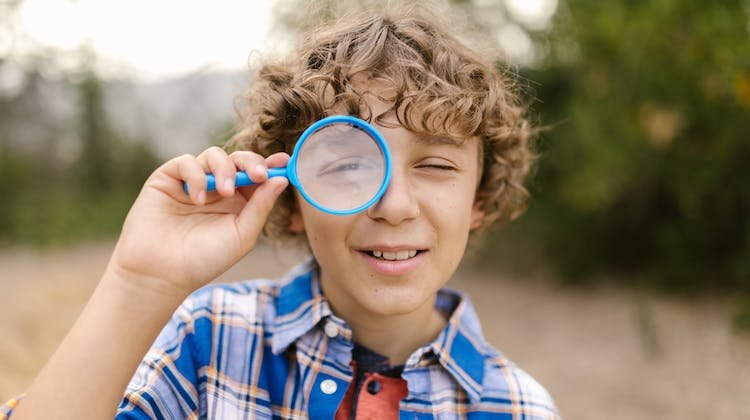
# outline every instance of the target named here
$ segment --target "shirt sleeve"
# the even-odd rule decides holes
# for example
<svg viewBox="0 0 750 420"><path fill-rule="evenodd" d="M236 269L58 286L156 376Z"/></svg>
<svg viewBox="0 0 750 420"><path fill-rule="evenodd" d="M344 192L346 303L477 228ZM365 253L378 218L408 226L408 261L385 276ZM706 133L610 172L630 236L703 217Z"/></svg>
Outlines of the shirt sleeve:
<svg viewBox="0 0 750 420"><path fill-rule="evenodd" d="M197 309L193 299L189 298L178 309L162 331L138 367L126 390L117 412L115 419L198 418L205 404L201 404L198 389L198 370L202 363L194 316Z"/></svg>
<svg viewBox="0 0 750 420"><path fill-rule="evenodd" d="M21 394L9 400L0 406L0 420L5 420L9 419L11 414L23 397L25 395Z"/></svg>
<svg viewBox="0 0 750 420"><path fill-rule="evenodd" d="M532 377L522 369L516 367L514 376L518 382L517 391L522 402L521 409L525 418L536 420L562 420L559 411L553 399L545 388L541 385Z"/></svg>

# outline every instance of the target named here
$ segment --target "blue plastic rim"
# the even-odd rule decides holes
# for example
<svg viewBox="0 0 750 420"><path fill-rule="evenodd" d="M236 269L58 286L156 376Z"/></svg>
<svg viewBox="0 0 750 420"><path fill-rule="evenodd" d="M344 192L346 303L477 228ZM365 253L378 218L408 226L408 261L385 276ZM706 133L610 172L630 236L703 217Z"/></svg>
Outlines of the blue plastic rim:
<svg viewBox="0 0 750 420"><path fill-rule="evenodd" d="M337 115L324 118L309 126L298 139L287 167L287 175L291 184L297 189L306 201L316 208L327 213L337 215L346 215L355 214L365 210L372 206L380 199L387 189L391 178L392 166L392 158L387 143L380 133L370 124L360 118L344 115ZM370 136L375 141L382 152L385 164L383 180L376 194L369 200L365 203L355 208L343 210L330 209L322 205L309 196L301 186L297 175L297 171L296 167L299 151L304 143L311 135L327 125L336 124L340 123L349 124L360 129Z"/></svg>

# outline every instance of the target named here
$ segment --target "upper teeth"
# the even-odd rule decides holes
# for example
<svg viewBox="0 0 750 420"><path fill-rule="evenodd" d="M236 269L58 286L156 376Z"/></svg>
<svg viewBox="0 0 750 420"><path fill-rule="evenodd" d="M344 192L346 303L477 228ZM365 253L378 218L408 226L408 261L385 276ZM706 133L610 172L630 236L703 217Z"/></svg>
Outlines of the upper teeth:
<svg viewBox="0 0 750 420"><path fill-rule="evenodd" d="M376 251L372 251L374 257L382 258L388 260L404 260L415 256L418 250L403 250L395 252L380 251L374 250Z"/></svg>

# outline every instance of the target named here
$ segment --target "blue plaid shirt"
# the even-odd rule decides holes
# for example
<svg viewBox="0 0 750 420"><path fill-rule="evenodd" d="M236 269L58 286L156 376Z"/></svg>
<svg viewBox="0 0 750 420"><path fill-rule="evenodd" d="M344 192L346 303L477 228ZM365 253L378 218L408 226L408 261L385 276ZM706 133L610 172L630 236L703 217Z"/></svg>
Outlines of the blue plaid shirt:
<svg viewBox="0 0 750 420"><path fill-rule="evenodd" d="M332 419L353 377L350 365L353 344L351 328L331 311L310 262L296 268L281 281L259 280L229 285L216 285L198 291L179 308L139 367L128 388L117 418L254 418ZM447 325L435 341L416 350L407 360L403 373L410 394L400 404L401 418L467 418L558 419L555 406L548 394L538 383L484 341L478 320L468 299L455 292L442 290L437 299L438 310L451 314Z"/></svg>
<svg viewBox="0 0 750 420"><path fill-rule="evenodd" d="M241 418L332 419L353 377L351 366L352 332L347 323L335 315L323 295L312 265L308 262L295 268L282 280L257 280L239 283L213 285L195 292L177 310L139 366L119 407L116 419L171 418L206 418L229 419ZM483 340L478 319L468 298L455 291L440 290L436 305L441 312L450 314L449 322L434 341L416 350L406 362L402 376L408 383L408 396L399 404L400 418L419 419L491 418L506 419L559 419L556 407L543 387Z"/></svg>

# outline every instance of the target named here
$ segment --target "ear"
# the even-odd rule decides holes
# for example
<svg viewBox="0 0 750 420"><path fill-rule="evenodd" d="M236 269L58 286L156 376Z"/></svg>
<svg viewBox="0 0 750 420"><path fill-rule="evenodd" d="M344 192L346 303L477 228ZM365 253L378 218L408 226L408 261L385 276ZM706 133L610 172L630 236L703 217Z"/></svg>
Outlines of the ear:
<svg viewBox="0 0 750 420"><path fill-rule="evenodd" d="M483 203L479 201L475 201L471 211L470 226L470 230L475 230L481 226L485 216L485 212L482 209L482 205Z"/></svg>
<svg viewBox="0 0 750 420"><path fill-rule="evenodd" d="M298 208L294 207L290 216L288 229L293 233L298 234L304 233L305 230L304 221Z"/></svg>

